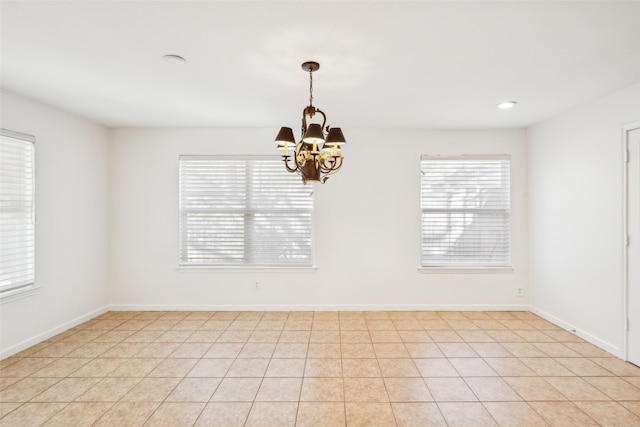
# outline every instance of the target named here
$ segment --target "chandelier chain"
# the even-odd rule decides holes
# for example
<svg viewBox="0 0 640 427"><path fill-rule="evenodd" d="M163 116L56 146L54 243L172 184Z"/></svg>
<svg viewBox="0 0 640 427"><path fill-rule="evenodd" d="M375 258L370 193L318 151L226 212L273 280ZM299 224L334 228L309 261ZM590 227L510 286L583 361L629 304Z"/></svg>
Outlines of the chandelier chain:
<svg viewBox="0 0 640 427"><path fill-rule="evenodd" d="M309 72L310 84L309 94L310 96L309 101L310 99L310 106L314 105L313 104L313 71L312 68Z"/></svg>

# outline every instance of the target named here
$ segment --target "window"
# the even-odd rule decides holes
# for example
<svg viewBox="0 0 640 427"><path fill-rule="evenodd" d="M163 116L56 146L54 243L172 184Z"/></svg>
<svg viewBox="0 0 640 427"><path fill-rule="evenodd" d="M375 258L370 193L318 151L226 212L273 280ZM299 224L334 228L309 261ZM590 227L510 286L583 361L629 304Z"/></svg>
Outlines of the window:
<svg viewBox="0 0 640 427"><path fill-rule="evenodd" d="M179 202L180 208L179 241L179 266L313 266L312 238L313 232L313 187L304 185L298 175L287 172L281 160L273 157L181 156L179 162Z"/></svg>
<svg viewBox="0 0 640 427"><path fill-rule="evenodd" d="M421 266L426 267L470 268L501 267L510 267L510 160L508 156L421 156Z"/></svg>
<svg viewBox="0 0 640 427"><path fill-rule="evenodd" d="M35 241L34 180L34 137L2 129L0 133L0 294L34 285Z"/></svg>

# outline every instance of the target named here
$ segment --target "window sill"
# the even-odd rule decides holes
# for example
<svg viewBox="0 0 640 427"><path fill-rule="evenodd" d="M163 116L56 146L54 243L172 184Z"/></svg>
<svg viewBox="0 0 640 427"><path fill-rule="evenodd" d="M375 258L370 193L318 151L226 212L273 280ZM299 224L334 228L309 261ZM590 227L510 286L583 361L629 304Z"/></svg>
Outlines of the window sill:
<svg viewBox="0 0 640 427"><path fill-rule="evenodd" d="M18 288L5 291L0 293L0 304L2 304L10 302L24 298L34 295L41 287L33 284L31 285L25 286Z"/></svg>
<svg viewBox="0 0 640 427"><path fill-rule="evenodd" d="M422 274L512 274L515 270L511 267L472 267L466 268L462 267L419 267L418 272Z"/></svg>
<svg viewBox="0 0 640 427"><path fill-rule="evenodd" d="M314 266L293 267L281 266L177 266L176 271L180 273L309 273L317 271L318 267Z"/></svg>

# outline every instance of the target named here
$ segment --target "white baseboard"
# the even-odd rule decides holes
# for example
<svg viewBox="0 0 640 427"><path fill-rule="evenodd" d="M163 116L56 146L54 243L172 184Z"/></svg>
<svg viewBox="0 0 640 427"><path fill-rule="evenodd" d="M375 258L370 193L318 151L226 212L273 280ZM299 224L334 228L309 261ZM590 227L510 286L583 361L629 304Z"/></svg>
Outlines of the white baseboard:
<svg viewBox="0 0 640 427"><path fill-rule="evenodd" d="M104 313L110 310L110 307L107 305L66 322L37 335L5 349L0 349L0 360L4 359L20 352L30 347L46 340L56 335L72 328Z"/></svg>
<svg viewBox="0 0 640 427"><path fill-rule="evenodd" d="M247 305L243 304L215 305L195 305L161 304L154 305L146 304L115 304L108 307L113 311L524 311L529 311L529 305L455 305L437 304L433 305L425 304L321 304L263 305Z"/></svg>
<svg viewBox="0 0 640 427"><path fill-rule="evenodd" d="M622 359L624 359L621 348L599 338L598 337L580 329L569 323L534 306L530 306L529 311L572 333L594 345Z"/></svg>

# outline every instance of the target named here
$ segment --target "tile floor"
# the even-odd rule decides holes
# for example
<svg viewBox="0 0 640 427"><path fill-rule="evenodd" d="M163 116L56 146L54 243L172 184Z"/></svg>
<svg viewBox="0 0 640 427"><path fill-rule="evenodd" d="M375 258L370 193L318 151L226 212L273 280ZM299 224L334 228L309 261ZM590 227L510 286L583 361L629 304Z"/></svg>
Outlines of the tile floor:
<svg viewBox="0 0 640 427"><path fill-rule="evenodd" d="M640 369L613 356L529 312L109 312L0 362L0 426L275 426L562 426L640 426Z"/></svg>

